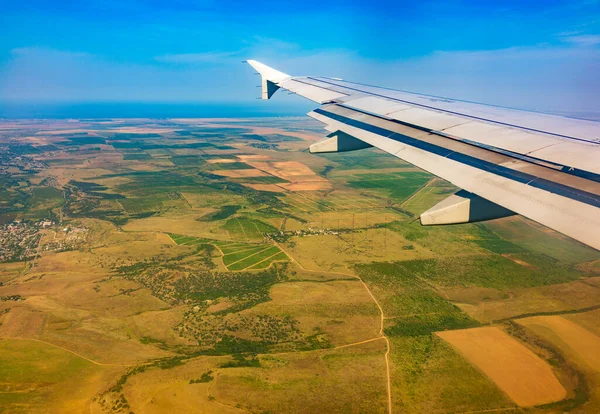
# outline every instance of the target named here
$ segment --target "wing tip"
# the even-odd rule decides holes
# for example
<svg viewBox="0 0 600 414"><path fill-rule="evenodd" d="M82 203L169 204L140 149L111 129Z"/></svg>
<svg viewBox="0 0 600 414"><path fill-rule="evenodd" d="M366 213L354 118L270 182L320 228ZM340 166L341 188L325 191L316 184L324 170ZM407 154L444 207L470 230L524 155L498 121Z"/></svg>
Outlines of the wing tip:
<svg viewBox="0 0 600 414"><path fill-rule="evenodd" d="M291 77L291 76L287 74L277 70L258 61L251 59L247 59L245 62L251 66L265 79L276 84Z"/></svg>

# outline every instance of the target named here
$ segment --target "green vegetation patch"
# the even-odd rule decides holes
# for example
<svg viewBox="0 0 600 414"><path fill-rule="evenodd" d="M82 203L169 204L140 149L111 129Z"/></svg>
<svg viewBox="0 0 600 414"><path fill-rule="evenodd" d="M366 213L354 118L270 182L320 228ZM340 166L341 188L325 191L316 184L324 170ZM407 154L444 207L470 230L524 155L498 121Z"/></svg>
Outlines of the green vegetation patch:
<svg viewBox="0 0 600 414"><path fill-rule="evenodd" d="M212 370L208 370L202 374L200 378L190 380L189 384L202 383L206 383L211 382L214 378L212 374Z"/></svg>
<svg viewBox="0 0 600 414"><path fill-rule="evenodd" d="M258 246L256 244L242 243L231 243L233 244L228 244L219 246L220 249L223 253L225 255L236 252L239 252L243 250L248 250Z"/></svg>
<svg viewBox="0 0 600 414"><path fill-rule="evenodd" d="M446 257L438 259L421 260L398 262L397 266L403 269L406 273L432 282L443 287L465 287L474 286L492 288L503 290L549 285L576 280L580 277L579 273L563 265L551 258L532 254L517 254L510 258L498 255L480 256L468 256Z"/></svg>
<svg viewBox="0 0 600 414"><path fill-rule="evenodd" d="M180 235L168 233L169 237L177 244L179 245L183 245L192 243L197 244L202 241L204 241L205 240L194 237Z"/></svg>
<svg viewBox="0 0 600 414"><path fill-rule="evenodd" d="M83 182L72 180L65 187L65 197L66 203L62 210L70 217L82 217L97 218L111 221L118 225L123 224L128 220L128 216L124 211L122 205L118 203L118 200L124 200L125 196L121 194L106 192L107 187L93 182Z"/></svg>
<svg viewBox="0 0 600 414"><path fill-rule="evenodd" d="M269 270L261 273L246 273L242 272L230 273L221 273L203 272L195 274L182 278L175 283L176 291L181 295L186 295L197 300L214 300L225 297L235 297L239 298L243 296L257 304L263 301L267 300L270 286L280 279L276 272Z"/></svg>
<svg viewBox="0 0 600 414"><path fill-rule="evenodd" d="M241 206L237 205L225 205L220 207L217 211L210 213L200 218L199 221L207 221L207 222L227 219L237 213Z"/></svg>
<svg viewBox="0 0 600 414"><path fill-rule="evenodd" d="M248 267L247 270L255 270L264 269L268 268L271 264L275 262L288 261L289 259L286 253L282 252L279 252L279 253L275 255L270 257L266 260L261 261L254 265Z"/></svg>
<svg viewBox="0 0 600 414"><path fill-rule="evenodd" d="M149 154L145 153L127 153L123 155L123 160L135 160L146 161L152 159L152 158Z"/></svg>
<svg viewBox="0 0 600 414"><path fill-rule="evenodd" d="M263 238L265 233L275 232L278 230L273 226L260 220L243 217L236 217L229 220L221 227L229 232L231 238L241 240L259 240Z"/></svg>
<svg viewBox="0 0 600 414"><path fill-rule="evenodd" d="M172 240L179 245L193 246L207 244L218 247L223 254L222 259L224 264L229 271L239 271L249 269L255 270L266 269L275 261L288 261L287 255L276 246L268 244L253 244L206 240L193 237L174 234L169 234Z"/></svg>
<svg viewBox="0 0 600 414"><path fill-rule="evenodd" d="M143 198L127 198L119 200L119 202L128 213L135 214L143 212L152 211L159 211L163 206L161 198L151 197L145 197Z"/></svg>
<svg viewBox="0 0 600 414"><path fill-rule="evenodd" d="M398 202L406 199L425 185L432 177L430 174L422 172L395 172L393 173L382 173L360 174L351 175L348 179L348 184L354 188L366 190L372 190L378 192L382 192L388 195L388 197Z"/></svg>
<svg viewBox="0 0 600 414"><path fill-rule="evenodd" d="M393 336L413 336L428 335L437 331L478 326L478 322L471 319L453 304L445 300L420 277L402 266L404 262L397 263L377 263L356 265L355 269L359 274L369 285L373 285L376 293L380 291L380 298L385 314L393 318L385 329L386 334Z"/></svg>
<svg viewBox="0 0 600 414"><path fill-rule="evenodd" d="M394 411L419 413L424 412L444 412L493 411L513 406L513 402L487 377L475 368L450 346L438 337L430 335L421 336L390 336L390 358L392 370L392 400L394 404Z"/></svg>
<svg viewBox="0 0 600 414"><path fill-rule="evenodd" d="M509 240L527 250L540 255L549 256L566 264L571 264L585 262L594 260L598 258L598 252L590 247L584 245L568 238L559 236L548 231L548 229L531 222L523 218L516 217L508 219L497 220L486 222L484 226L495 233L499 237Z"/></svg>
<svg viewBox="0 0 600 414"><path fill-rule="evenodd" d="M61 142L57 144L64 145L78 145L101 144L106 144L106 142L104 138L92 136L81 136L79 137L69 137L68 139L68 143L66 142Z"/></svg>
<svg viewBox="0 0 600 414"><path fill-rule="evenodd" d="M174 165L186 167L191 166L200 166L206 163L205 162L204 158L198 155L174 155L170 157L170 160Z"/></svg>
<svg viewBox="0 0 600 414"><path fill-rule="evenodd" d="M136 171L117 174L106 174L98 178L104 178L125 177L132 181L120 185L116 187L117 191L125 193L134 197L155 196L162 193L166 196L178 192L200 192L203 188L200 181L195 176L191 176L171 171L161 170L163 171Z"/></svg>
<svg viewBox="0 0 600 414"><path fill-rule="evenodd" d="M150 138L160 138L161 136L160 134L152 133L115 133L108 139L123 140L147 139Z"/></svg>
<svg viewBox="0 0 600 414"><path fill-rule="evenodd" d="M527 251L519 246L511 242L505 240L499 239L491 239L475 240L474 243L483 248L490 251L496 253L501 254L522 253Z"/></svg>
<svg viewBox="0 0 600 414"><path fill-rule="evenodd" d="M440 314L424 314L402 317L391 326L385 327L385 334L392 336L412 337L414 336L429 335L435 332L449 330L470 328L478 326L480 324L466 315L459 312L450 312L446 313L440 312Z"/></svg>
<svg viewBox="0 0 600 414"><path fill-rule="evenodd" d="M17 145L8 145L8 147L9 151L13 153L18 155L37 154L43 152L39 148L34 146L30 144L19 144Z"/></svg>
<svg viewBox="0 0 600 414"><path fill-rule="evenodd" d="M337 169L362 169L367 170L371 169L392 168L402 168L400 167L412 168L413 166L393 156L379 152L376 150L361 150L363 151L324 154L318 155L329 160L335 164Z"/></svg>
<svg viewBox="0 0 600 414"><path fill-rule="evenodd" d="M45 205L49 204L56 205L60 205L64 201L63 196L63 192L57 188L51 187L43 187L34 187L31 192L32 202L37 205Z"/></svg>
<svg viewBox="0 0 600 414"><path fill-rule="evenodd" d="M273 246L268 248L250 255L244 259L237 262L233 264L228 266L228 269L232 271L244 270L253 266L281 252L277 246Z"/></svg>
<svg viewBox="0 0 600 414"><path fill-rule="evenodd" d="M258 177L245 177L237 179L237 181L252 184L276 184L287 183L290 181L274 176L260 176Z"/></svg>
<svg viewBox="0 0 600 414"><path fill-rule="evenodd" d="M237 251L227 254L223 256L223 261L226 266L228 266L233 263L237 262L249 256L257 253L269 248L269 245L261 244L261 245L249 247L247 248L243 248Z"/></svg>
<svg viewBox="0 0 600 414"><path fill-rule="evenodd" d="M213 169L216 170L228 170L249 169L254 169L254 167L242 162L225 162L221 163L216 163L212 164Z"/></svg>

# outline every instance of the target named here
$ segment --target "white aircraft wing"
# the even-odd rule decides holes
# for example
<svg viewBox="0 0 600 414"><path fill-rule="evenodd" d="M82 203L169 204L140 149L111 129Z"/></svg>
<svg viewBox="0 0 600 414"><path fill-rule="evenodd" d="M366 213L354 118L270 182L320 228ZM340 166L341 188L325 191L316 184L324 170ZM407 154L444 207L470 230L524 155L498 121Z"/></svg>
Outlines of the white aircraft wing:
<svg viewBox="0 0 600 414"><path fill-rule="evenodd" d="M421 223L425 225L462 223L492 219L517 213L600 250L600 122L523 111L388 89L324 77L293 77L251 59L248 63L262 76L262 99L269 99L279 87L323 105L308 115L326 124L325 128L332 133L326 139L310 146L312 153L348 151L374 146L464 189L421 214Z"/></svg>

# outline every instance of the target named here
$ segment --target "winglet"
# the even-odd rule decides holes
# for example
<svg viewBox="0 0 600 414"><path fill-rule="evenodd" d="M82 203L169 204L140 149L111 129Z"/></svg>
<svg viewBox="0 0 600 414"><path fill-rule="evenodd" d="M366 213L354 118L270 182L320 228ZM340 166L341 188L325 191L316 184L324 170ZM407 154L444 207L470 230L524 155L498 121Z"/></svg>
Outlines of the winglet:
<svg viewBox="0 0 600 414"><path fill-rule="evenodd" d="M291 76L282 72L276 70L255 60L248 60L247 63L251 65L262 77L262 99L270 99L273 94L279 89L278 83L291 77Z"/></svg>

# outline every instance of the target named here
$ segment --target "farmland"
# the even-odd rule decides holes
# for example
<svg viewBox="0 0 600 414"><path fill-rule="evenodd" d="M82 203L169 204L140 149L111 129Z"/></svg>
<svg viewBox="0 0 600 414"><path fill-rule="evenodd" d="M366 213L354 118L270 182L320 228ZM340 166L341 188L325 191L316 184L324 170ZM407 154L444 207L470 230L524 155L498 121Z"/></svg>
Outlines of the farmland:
<svg viewBox="0 0 600 414"><path fill-rule="evenodd" d="M599 253L521 217L446 227L422 227L416 220L423 211L457 191L453 186L375 149L341 154L312 155L302 150L319 138L320 125L307 119L272 119L153 119L0 121L0 221L2 256L0 267L0 399L3 412L92 412L105 414L177 411L226 412L483 412L531 410L535 412L594 412L600 410L600 381L598 371Z"/></svg>
<svg viewBox="0 0 600 414"><path fill-rule="evenodd" d="M488 376L520 406L531 406L547 404L559 401L566 397L566 391L554 375L550 366L523 345L496 327L486 327L484 328L439 332L438 335L458 349L470 361Z"/></svg>
<svg viewBox="0 0 600 414"><path fill-rule="evenodd" d="M209 240L203 240L199 238L170 234L171 239L178 245L195 246L202 244L209 244L217 248L222 254L221 259L224 265L229 271L252 270L256 270L268 268L272 263L289 260L287 255L281 251L279 247L269 243L249 244L245 243ZM252 222L252 228L255 228Z"/></svg>

